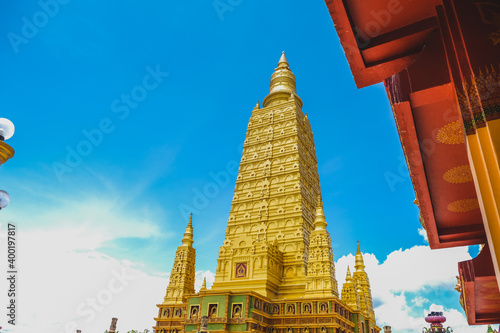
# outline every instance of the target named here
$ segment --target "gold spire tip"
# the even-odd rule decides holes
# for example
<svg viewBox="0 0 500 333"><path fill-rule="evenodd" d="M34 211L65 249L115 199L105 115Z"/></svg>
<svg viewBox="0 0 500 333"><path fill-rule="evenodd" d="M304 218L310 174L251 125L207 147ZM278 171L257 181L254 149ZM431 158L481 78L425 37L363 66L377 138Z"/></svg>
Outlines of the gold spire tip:
<svg viewBox="0 0 500 333"><path fill-rule="evenodd" d="M356 271L363 271L365 266L364 267L364 262L362 253L361 253L359 245L359 240L357 246L357 251L355 257L355 265Z"/></svg>
<svg viewBox="0 0 500 333"><path fill-rule="evenodd" d="M278 65L282 63L286 63L288 66L288 62L285 54L285 51L283 51L279 61Z"/></svg>
<svg viewBox="0 0 500 333"><path fill-rule="evenodd" d="M193 243L193 233L192 218L192 214L191 212L188 224L186 227L183 239L182 240L182 244L185 245L191 246Z"/></svg>
<svg viewBox="0 0 500 333"><path fill-rule="evenodd" d="M207 289L206 284L206 277L204 277L204 278L201 289L199 290L206 290Z"/></svg>

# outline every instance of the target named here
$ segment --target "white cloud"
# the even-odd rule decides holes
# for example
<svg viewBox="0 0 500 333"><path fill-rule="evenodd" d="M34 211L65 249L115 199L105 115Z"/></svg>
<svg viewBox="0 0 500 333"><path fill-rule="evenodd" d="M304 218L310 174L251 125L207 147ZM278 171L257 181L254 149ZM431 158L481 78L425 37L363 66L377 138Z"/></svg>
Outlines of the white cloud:
<svg viewBox="0 0 500 333"><path fill-rule="evenodd" d="M57 333L75 332L77 328L85 332L102 332L108 328L112 317L117 316L122 327L141 328L146 323L151 327L156 313L155 304L161 302L167 279L144 274L128 261L120 261L91 250L79 252L67 248L68 242L61 238L68 235L64 231L60 233L20 233L18 249L18 319L16 329L20 332L36 331L42 328L46 331Z"/></svg>
<svg viewBox="0 0 500 333"><path fill-rule="evenodd" d="M125 237L143 238L163 236L168 236L159 227L160 223L149 218L150 214L143 212L131 212L118 207L115 200L103 198L89 198L84 201L77 202L73 201L61 201L57 208L40 209L37 213L29 210L10 212L5 216L5 220L15 222L20 232L35 232L38 238L46 239L45 247L55 245L67 249L90 249L94 250L106 243L115 239ZM54 240L57 236L57 245L48 240Z"/></svg>
<svg viewBox="0 0 500 333"><path fill-rule="evenodd" d="M84 332L102 332L109 327L112 317L117 316L122 327L142 329L153 326L157 310L155 305L162 301L168 280L160 276L153 276L141 272L142 266L126 260L117 260L96 251L100 247L111 241L123 237L146 238L164 236L159 228L159 222L147 219L150 214L128 213L121 209L112 198L88 198L84 201L75 202L62 196L57 203L58 209L43 206L35 213L37 206L22 210L10 210L8 214L2 214L3 221L11 221L16 225L17 265L18 270L17 285L18 321L15 326L16 331L23 332L41 330L57 333L74 332L79 328ZM5 222L0 225L0 245L5 244L6 228ZM0 290L6 290L6 279L0 279ZM10 325L3 323L4 331L9 332ZM0 266L6 272L6 262L2 260Z"/></svg>
<svg viewBox="0 0 500 333"><path fill-rule="evenodd" d="M411 300L411 302L416 305L414 306L422 307L425 303L429 303L430 301L426 298L419 296L416 297Z"/></svg>
<svg viewBox="0 0 500 333"><path fill-rule="evenodd" d="M387 256L386 260L382 263L372 254L367 253L363 254L364 261L370 281L373 298L378 306L374 309L379 326L390 325L395 333L420 331L426 324L424 320L425 314L421 316L414 316L415 309L421 308L424 303L437 302L443 294L442 289L453 289L456 283L457 267L457 262L471 259L467 247L462 247L438 250L432 250L427 246L415 246L407 250L398 249ZM472 328L468 326L462 309L444 309L449 325L453 327L455 333L486 332L484 326ZM339 258L336 264L336 271L340 290L345 280L347 265L353 270L355 258L351 253L350 255ZM408 300L405 293L425 292L435 294L435 299L428 300L420 295ZM459 294L455 296L458 300Z"/></svg>
<svg viewBox="0 0 500 333"><path fill-rule="evenodd" d="M44 331L58 333L75 332L77 328L85 332L102 332L109 328L112 317L118 317L118 327L120 331L151 329L158 312L156 305L162 302L168 283L168 274L162 273L156 275L146 274L139 269L143 266L124 260L117 260L91 249L77 250L63 239L69 234L64 230L50 233L28 232L20 234L18 249L18 319L15 330L19 332L38 331L41 327ZM209 271L197 271L196 285L198 289L206 275L209 287L213 281L214 274ZM0 279L0 289L5 291L6 283L5 279ZM5 236L0 241L4 242Z"/></svg>
<svg viewBox="0 0 500 333"><path fill-rule="evenodd" d="M425 242L428 243L428 236L426 230L422 228L419 228L418 231L419 235L423 237Z"/></svg>

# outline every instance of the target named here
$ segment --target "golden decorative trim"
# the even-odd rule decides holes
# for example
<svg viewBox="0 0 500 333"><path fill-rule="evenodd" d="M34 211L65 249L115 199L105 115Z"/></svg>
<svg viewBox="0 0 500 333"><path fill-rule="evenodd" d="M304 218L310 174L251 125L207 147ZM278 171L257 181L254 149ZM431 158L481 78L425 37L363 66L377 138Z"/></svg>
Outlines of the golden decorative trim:
<svg viewBox="0 0 500 333"><path fill-rule="evenodd" d="M442 143L447 144L460 144L464 143L464 137L463 133L462 126L458 120L445 125L438 132L436 136L437 140Z"/></svg>
<svg viewBox="0 0 500 333"><path fill-rule="evenodd" d="M486 126L486 122L500 118L500 106L498 102L500 95L498 88L500 81L500 73L495 69L498 65L491 64L481 68L476 68L469 79L464 78L461 86L456 86L456 93L462 115L463 125L467 135L471 135L476 133L476 129L481 128Z"/></svg>
<svg viewBox="0 0 500 333"><path fill-rule="evenodd" d="M462 165L453 168L449 170L443 175L443 179L448 182L450 183L457 184L469 182L473 180L471 171L469 165Z"/></svg>
<svg viewBox="0 0 500 333"><path fill-rule="evenodd" d="M461 213L462 213L474 210L479 208L479 204L477 199L461 199L463 200L458 200L450 203L449 205L448 203L447 209L452 212Z"/></svg>

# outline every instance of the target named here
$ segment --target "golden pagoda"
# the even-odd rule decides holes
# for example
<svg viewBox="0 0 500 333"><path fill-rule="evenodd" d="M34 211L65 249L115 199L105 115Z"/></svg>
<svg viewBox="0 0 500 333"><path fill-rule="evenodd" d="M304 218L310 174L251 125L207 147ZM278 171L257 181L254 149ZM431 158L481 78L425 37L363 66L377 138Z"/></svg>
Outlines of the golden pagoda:
<svg viewBox="0 0 500 333"><path fill-rule="evenodd" d="M313 135L308 117L302 111L302 101L296 93L296 82L284 52L271 78L270 92L264 99L261 108L259 103L254 107L249 123L224 241L219 251L215 280L210 290L206 286L206 280L198 293L194 291L195 252L193 246L193 230L191 217L181 245L178 249L164 302L158 305L159 312L154 329L159 333L199 332L202 327L212 333L233 332L278 333L378 333L381 329L376 325L370 287L359 246L356 256L356 270L351 278L349 273L340 299L336 277L331 241L323 208Z"/></svg>
<svg viewBox="0 0 500 333"><path fill-rule="evenodd" d="M182 241L182 245L177 249L170 277L170 282L167 289L163 304L182 304L186 295L194 294L195 290L194 288L195 278L195 265L196 251L192 246L193 242L192 212Z"/></svg>

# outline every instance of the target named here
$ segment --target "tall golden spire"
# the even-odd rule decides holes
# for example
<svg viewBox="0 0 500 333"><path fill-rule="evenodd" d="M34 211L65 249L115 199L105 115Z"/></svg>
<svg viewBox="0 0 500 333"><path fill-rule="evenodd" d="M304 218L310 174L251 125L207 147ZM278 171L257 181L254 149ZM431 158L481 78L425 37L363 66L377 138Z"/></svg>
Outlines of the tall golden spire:
<svg viewBox="0 0 500 333"><path fill-rule="evenodd" d="M306 292L321 295L338 295L334 272L330 238L325 228L315 231L317 198L321 191L311 125L301 109L302 102L295 94L295 78L288 65L287 59L283 53L271 78L270 93L259 107L254 108L248 124L246 137L224 241L219 251L216 275L211 290L253 291L270 298L302 298ZM311 247L313 235L317 235L320 240L315 244L318 253L315 260L319 268L312 266ZM324 226L324 218L320 212L319 226ZM309 274L309 267L316 272Z"/></svg>
<svg viewBox="0 0 500 333"><path fill-rule="evenodd" d="M184 302L184 297L195 293L194 285L195 281L195 270L196 250L192 247L193 239L192 212L182 241L182 245L177 248L173 266L171 273L169 282L163 304L180 304Z"/></svg>
<svg viewBox="0 0 500 333"><path fill-rule="evenodd" d="M193 233L192 218L192 214L191 212L189 221L185 231L184 236L182 240L182 245L191 246L192 246L193 242Z"/></svg>
<svg viewBox="0 0 500 333"><path fill-rule="evenodd" d="M302 102L300 98L296 95L296 84L295 77L289 67L288 61L285 55L284 50L278 63L278 66L275 70L271 77L270 91L268 95L264 98L263 103L263 107L271 106L289 100L293 96L297 100L300 107L302 107Z"/></svg>
<svg viewBox="0 0 500 333"><path fill-rule="evenodd" d="M360 299L361 305L361 309L367 312L367 314L373 318L376 318L373 309L373 304L370 285L369 281L368 276L364 269L365 267L364 263L363 256L360 250L359 242L358 240L357 247L357 252L355 258L355 266L356 270L353 275L353 280L356 285Z"/></svg>

